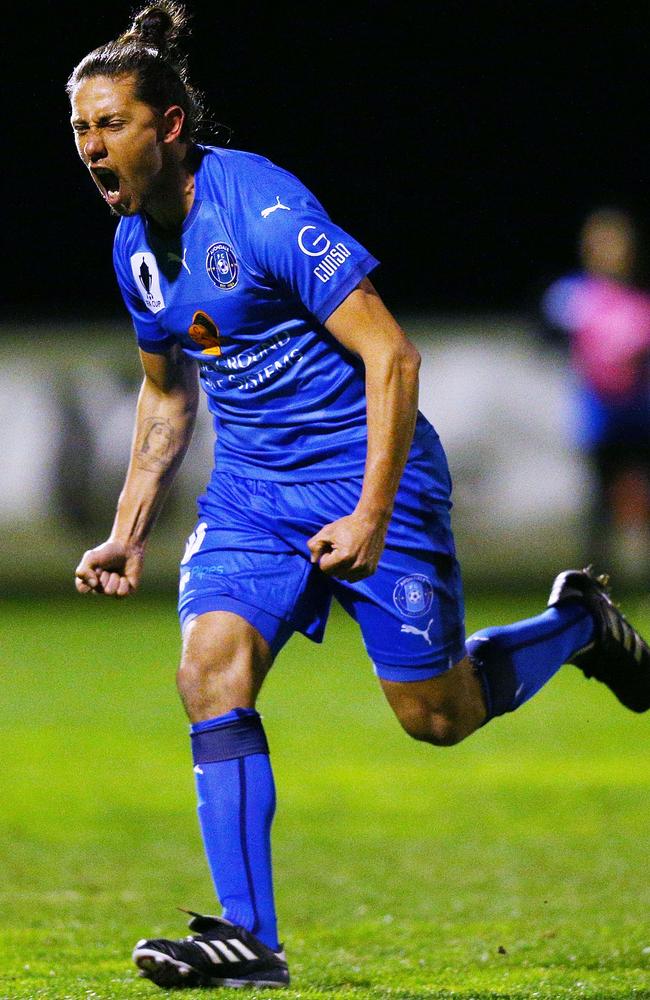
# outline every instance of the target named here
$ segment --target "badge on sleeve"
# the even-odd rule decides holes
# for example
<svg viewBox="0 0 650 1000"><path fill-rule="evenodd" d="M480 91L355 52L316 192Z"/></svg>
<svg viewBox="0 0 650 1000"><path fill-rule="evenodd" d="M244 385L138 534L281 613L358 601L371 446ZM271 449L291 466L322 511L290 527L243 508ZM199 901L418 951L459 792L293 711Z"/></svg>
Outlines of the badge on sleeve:
<svg viewBox="0 0 650 1000"><path fill-rule="evenodd" d="M131 256L130 261L134 280L146 306L154 314L165 308L165 304L160 285L160 278L158 268L154 254L148 251L141 251Z"/></svg>

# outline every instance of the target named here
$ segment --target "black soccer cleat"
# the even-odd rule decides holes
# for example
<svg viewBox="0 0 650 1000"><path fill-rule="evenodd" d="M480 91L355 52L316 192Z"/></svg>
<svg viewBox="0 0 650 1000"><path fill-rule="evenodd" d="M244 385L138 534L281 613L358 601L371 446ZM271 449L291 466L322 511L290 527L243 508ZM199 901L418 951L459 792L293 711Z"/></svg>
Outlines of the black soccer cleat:
<svg viewBox="0 0 650 1000"><path fill-rule="evenodd" d="M650 709L650 648L635 629L613 603L608 592L608 577L604 575L595 577L590 566L583 570L568 570L561 573L555 579L548 602L549 608L570 601L577 601L585 605L595 618L596 632L594 640L575 654L570 662L579 667L587 678L593 677L607 685L622 704L634 712L644 712Z"/></svg>
<svg viewBox="0 0 650 1000"><path fill-rule="evenodd" d="M140 975L164 989L207 987L243 987L278 988L288 986L290 979L287 962L283 951L276 953L243 928L222 918L202 915L187 910L192 916L188 926L197 933L180 940L156 939L143 939L137 943L133 952L133 960L140 970Z"/></svg>

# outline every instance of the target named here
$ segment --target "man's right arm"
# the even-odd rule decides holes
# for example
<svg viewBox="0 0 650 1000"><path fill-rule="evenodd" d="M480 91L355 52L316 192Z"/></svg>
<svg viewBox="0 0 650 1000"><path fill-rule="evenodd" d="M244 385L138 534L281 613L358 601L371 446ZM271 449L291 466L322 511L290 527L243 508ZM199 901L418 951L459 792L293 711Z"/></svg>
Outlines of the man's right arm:
<svg viewBox="0 0 650 1000"><path fill-rule="evenodd" d="M94 592L123 598L136 589L140 578L146 541L191 439L198 403L198 387L196 365L176 346L164 354L141 353L144 377L138 400L130 460L124 485L118 503L111 535L104 543L86 552L75 572L77 590L82 593Z"/></svg>

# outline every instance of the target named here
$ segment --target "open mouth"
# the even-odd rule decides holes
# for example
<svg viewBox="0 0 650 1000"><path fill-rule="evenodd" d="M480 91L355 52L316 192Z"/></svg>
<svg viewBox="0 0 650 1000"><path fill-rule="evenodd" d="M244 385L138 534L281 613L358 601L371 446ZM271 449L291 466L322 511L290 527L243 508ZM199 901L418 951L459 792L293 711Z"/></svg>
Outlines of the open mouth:
<svg viewBox="0 0 650 1000"><path fill-rule="evenodd" d="M105 200L112 205L116 203L119 199L120 183L119 178L115 172L108 168L100 167L92 168L93 175L99 183L100 188L103 189Z"/></svg>

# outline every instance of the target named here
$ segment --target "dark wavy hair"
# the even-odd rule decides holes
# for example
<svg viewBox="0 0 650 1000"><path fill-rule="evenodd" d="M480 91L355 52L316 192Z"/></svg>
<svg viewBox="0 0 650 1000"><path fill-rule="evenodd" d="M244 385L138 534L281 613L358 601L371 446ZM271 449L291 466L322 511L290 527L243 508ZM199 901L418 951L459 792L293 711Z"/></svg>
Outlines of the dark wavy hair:
<svg viewBox="0 0 650 1000"><path fill-rule="evenodd" d="M190 15L183 5L172 0L160 0L142 8L134 17L128 30L113 40L88 53L74 69L67 82L66 89L69 97L83 80L96 76L115 78L127 75L136 77L136 98L162 113L172 105L179 105L186 114L180 139L185 142L200 138L204 134L227 128L212 121L207 110L204 97L189 81L187 56L181 47L181 40L189 34Z"/></svg>

